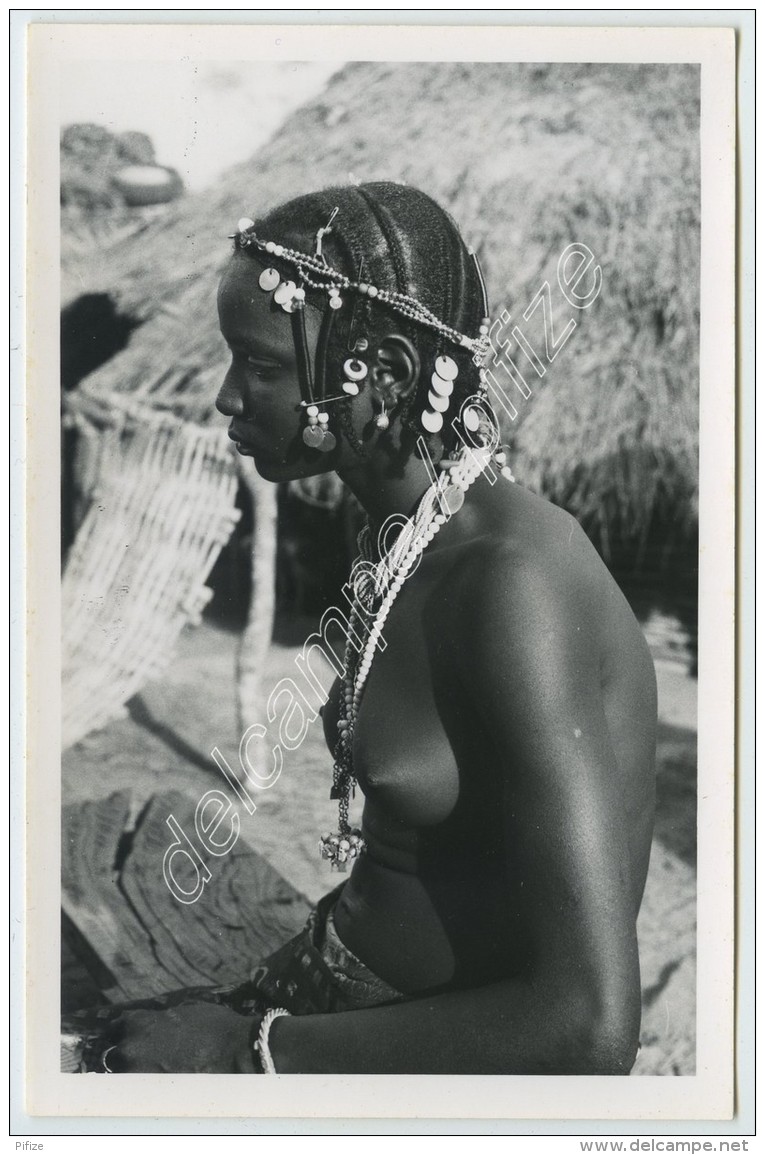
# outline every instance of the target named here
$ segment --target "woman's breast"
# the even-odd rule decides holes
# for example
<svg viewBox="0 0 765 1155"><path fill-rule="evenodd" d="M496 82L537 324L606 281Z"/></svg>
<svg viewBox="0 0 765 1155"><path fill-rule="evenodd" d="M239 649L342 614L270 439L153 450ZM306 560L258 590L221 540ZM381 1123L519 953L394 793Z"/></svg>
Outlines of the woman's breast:
<svg viewBox="0 0 765 1155"><path fill-rule="evenodd" d="M448 820L460 798L460 776L454 751L438 712L429 679L419 680L399 662L393 670L384 653L377 656L362 701L355 727L353 746L354 771L361 790L367 800L397 823L412 827L433 826ZM337 735L338 689L337 684L324 711L325 733L328 744L333 753Z"/></svg>

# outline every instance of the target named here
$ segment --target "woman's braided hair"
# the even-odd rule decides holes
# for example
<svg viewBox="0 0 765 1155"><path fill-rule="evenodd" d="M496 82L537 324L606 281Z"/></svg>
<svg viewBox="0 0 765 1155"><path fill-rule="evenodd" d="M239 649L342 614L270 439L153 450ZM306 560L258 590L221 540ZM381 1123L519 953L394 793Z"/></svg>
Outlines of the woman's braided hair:
<svg viewBox="0 0 765 1155"><path fill-rule="evenodd" d="M430 197L415 188L389 182L330 188L291 200L255 222L259 236L305 252L313 252L317 230L326 225L335 206L339 210L323 242L323 252L330 266L352 279L415 297L445 323L470 336L478 336L483 314L483 297L475 265L452 217ZM327 391L336 395L342 382L342 366L356 337L366 335L371 346L394 328L410 338L420 354L422 370L418 387L398 413L403 429L410 433L412 445L421 434L437 456L438 440L425 432L419 419L426 404L435 358L444 352L456 362L459 371L447 418L438 438L448 453L458 438L450 422L459 414L462 401L476 392L480 375L469 350L450 343L442 335L402 317L381 302L354 296L339 310L327 354ZM335 406L346 434L351 434L350 400ZM326 294L306 288L307 301L324 310L327 306ZM285 265L284 275L294 279L294 271ZM272 260L280 270L283 262Z"/></svg>

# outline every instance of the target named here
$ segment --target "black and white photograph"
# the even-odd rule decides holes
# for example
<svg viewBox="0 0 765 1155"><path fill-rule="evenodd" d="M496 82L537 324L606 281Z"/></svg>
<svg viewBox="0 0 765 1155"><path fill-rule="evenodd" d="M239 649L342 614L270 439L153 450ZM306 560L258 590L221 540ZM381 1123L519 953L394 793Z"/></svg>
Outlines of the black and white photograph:
<svg viewBox="0 0 765 1155"><path fill-rule="evenodd" d="M45 416L43 502L50 520L37 557L56 599L52 659L35 690L56 712L30 709L30 766L45 755L47 802L36 807L30 852L47 830L45 891L30 942L48 1011L30 1019L41 1115L225 1115L340 1116L349 1076L367 1076L368 1106L347 1103L351 1115L466 1116L521 1118L730 1118L733 1108L733 251L734 91L732 34L724 29L595 30L405 29L142 25L32 26L30 72L47 86L30 152L59 263L29 246L45 340L31 386Z"/></svg>

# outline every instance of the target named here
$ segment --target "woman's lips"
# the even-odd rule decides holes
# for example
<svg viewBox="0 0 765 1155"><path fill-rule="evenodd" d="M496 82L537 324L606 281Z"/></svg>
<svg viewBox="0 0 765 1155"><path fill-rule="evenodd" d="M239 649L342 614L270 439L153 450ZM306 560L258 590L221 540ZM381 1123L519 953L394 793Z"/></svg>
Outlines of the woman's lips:
<svg viewBox="0 0 765 1155"><path fill-rule="evenodd" d="M254 452L253 448L244 435L238 430L231 426L228 431L228 436L234 443L238 453L247 456L253 456Z"/></svg>

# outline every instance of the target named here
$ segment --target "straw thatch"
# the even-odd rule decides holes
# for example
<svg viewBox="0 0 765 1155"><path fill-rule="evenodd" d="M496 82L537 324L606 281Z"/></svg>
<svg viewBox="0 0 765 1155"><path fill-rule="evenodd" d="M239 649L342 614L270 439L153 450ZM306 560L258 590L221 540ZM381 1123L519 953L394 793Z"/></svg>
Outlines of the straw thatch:
<svg viewBox="0 0 765 1155"><path fill-rule="evenodd" d="M78 400L86 409L128 394L204 423L213 420L212 401L226 360L214 310L216 282L230 251L226 235L244 212L252 216L295 194L346 180L397 179L422 187L446 205L481 252L494 312L505 306L517 321L546 277L554 288L557 257L569 241L585 242L603 269L603 290L541 382L537 381L509 431L516 477L575 511L600 547L639 561L646 545L671 552L693 540L696 526L699 212L698 69L690 65L404 64L358 63L335 75L324 94L296 113L252 160L231 170L212 189L172 205L161 222L99 257L99 276L121 312L141 323L123 352L81 383Z"/></svg>
<svg viewBox="0 0 765 1155"><path fill-rule="evenodd" d="M87 292L88 282L92 277L97 287L103 284L103 271L98 264L105 252L138 233L165 214L167 202L183 194L182 182L177 173L157 164L152 140L141 132L113 133L103 126L92 124L74 124L62 129L60 144L60 193L61 215L62 306ZM161 172L173 186L161 192L160 203L138 205L126 192L124 177L126 172L135 172L134 166L141 166L143 171Z"/></svg>

